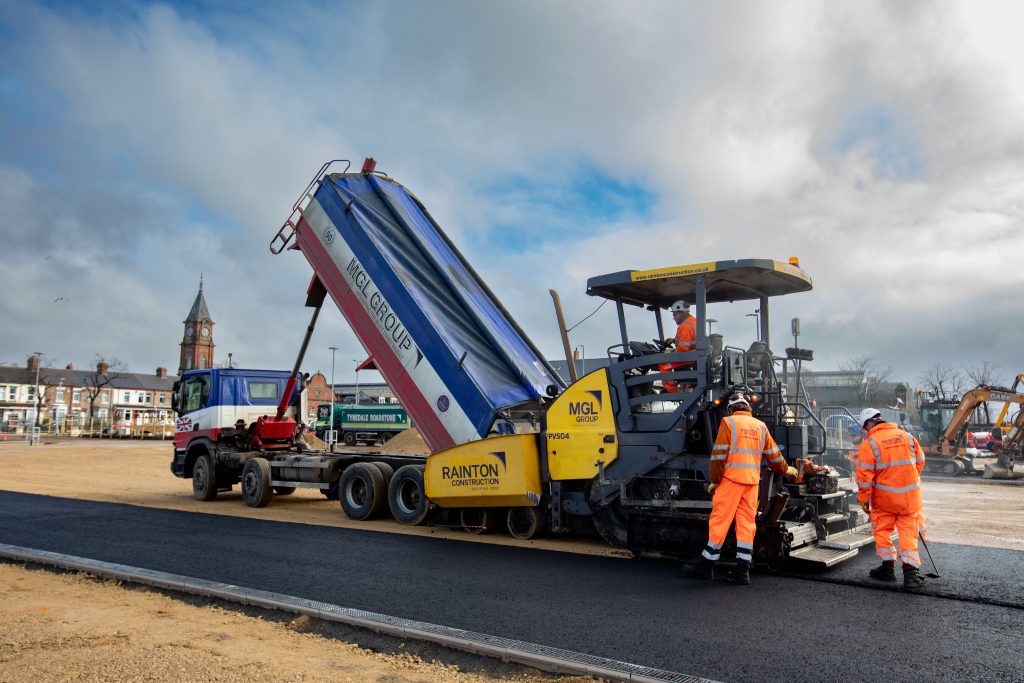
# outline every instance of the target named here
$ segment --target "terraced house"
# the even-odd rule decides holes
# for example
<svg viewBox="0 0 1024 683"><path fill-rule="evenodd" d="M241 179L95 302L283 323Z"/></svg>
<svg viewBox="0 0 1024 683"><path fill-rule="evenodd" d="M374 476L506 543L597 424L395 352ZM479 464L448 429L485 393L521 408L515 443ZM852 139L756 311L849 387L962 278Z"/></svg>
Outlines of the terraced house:
<svg viewBox="0 0 1024 683"><path fill-rule="evenodd" d="M44 433L73 435L92 430L120 436L171 433L173 421L172 396L174 376L168 374L166 368L158 367L153 375L113 369L102 360L89 370L76 370L71 363L62 368L40 367L40 356L32 355L24 367L0 365L0 429L9 433L23 433L37 422Z"/></svg>

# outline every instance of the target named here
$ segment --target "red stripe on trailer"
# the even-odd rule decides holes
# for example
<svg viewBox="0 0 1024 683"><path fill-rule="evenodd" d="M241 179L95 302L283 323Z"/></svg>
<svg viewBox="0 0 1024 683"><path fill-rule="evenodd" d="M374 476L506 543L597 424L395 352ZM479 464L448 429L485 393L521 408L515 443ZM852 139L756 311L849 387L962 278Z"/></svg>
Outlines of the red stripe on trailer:
<svg viewBox="0 0 1024 683"><path fill-rule="evenodd" d="M433 410L427 398L423 395L354 292L338 266L315 237L305 237L316 233L303 216L298 220L297 241L301 249L337 305L364 345L369 348L378 368L398 395L406 411L412 416L421 435L433 452L454 446L455 440Z"/></svg>

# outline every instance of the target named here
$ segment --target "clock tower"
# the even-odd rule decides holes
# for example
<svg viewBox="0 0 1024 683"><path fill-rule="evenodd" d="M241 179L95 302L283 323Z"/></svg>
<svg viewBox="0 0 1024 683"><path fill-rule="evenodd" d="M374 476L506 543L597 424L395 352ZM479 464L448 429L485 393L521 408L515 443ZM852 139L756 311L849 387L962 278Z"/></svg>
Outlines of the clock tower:
<svg viewBox="0 0 1024 683"><path fill-rule="evenodd" d="M199 290L191 309L184 323L184 335L181 344L180 362L178 371L178 375L187 370L209 368L213 366L214 351L215 345L213 341L213 324L203 293L203 284L201 276Z"/></svg>

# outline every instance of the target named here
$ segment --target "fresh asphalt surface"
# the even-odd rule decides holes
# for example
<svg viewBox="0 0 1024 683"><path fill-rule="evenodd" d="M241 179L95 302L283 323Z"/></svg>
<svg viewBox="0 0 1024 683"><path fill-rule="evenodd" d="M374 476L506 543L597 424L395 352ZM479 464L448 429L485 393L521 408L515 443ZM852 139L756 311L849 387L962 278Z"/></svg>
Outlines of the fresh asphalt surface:
<svg viewBox="0 0 1024 683"><path fill-rule="evenodd" d="M944 544L930 544L943 579L932 581L920 595L885 589L864 577L876 560L870 552L832 570L806 572L795 566L784 577L755 574L750 587L680 578L678 565L667 561L618 559L383 533L146 508L0 491L0 542L207 579L522 640L718 680L735 681L798 680L955 680L1020 681L1024 667L1024 553Z"/></svg>

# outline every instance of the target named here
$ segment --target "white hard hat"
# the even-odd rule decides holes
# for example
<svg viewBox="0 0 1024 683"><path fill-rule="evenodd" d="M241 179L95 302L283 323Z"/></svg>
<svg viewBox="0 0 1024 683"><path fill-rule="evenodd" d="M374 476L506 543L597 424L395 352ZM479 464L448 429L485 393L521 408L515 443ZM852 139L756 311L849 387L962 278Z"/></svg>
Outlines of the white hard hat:
<svg viewBox="0 0 1024 683"><path fill-rule="evenodd" d="M734 409L734 407L741 406L745 406L749 411L750 407L750 402L744 393L737 393L730 396L727 403L727 407L730 411Z"/></svg>
<svg viewBox="0 0 1024 683"><path fill-rule="evenodd" d="M672 313L679 311L689 312L690 308L690 304L685 300L678 300L671 305L670 310Z"/></svg>
<svg viewBox="0 0 1024 683"><path fill-rule="evenodd" d="M864 408L858 416L858 423L863 427L868 420L881 416L881 412L879 410L872 408Z"/></svg>

